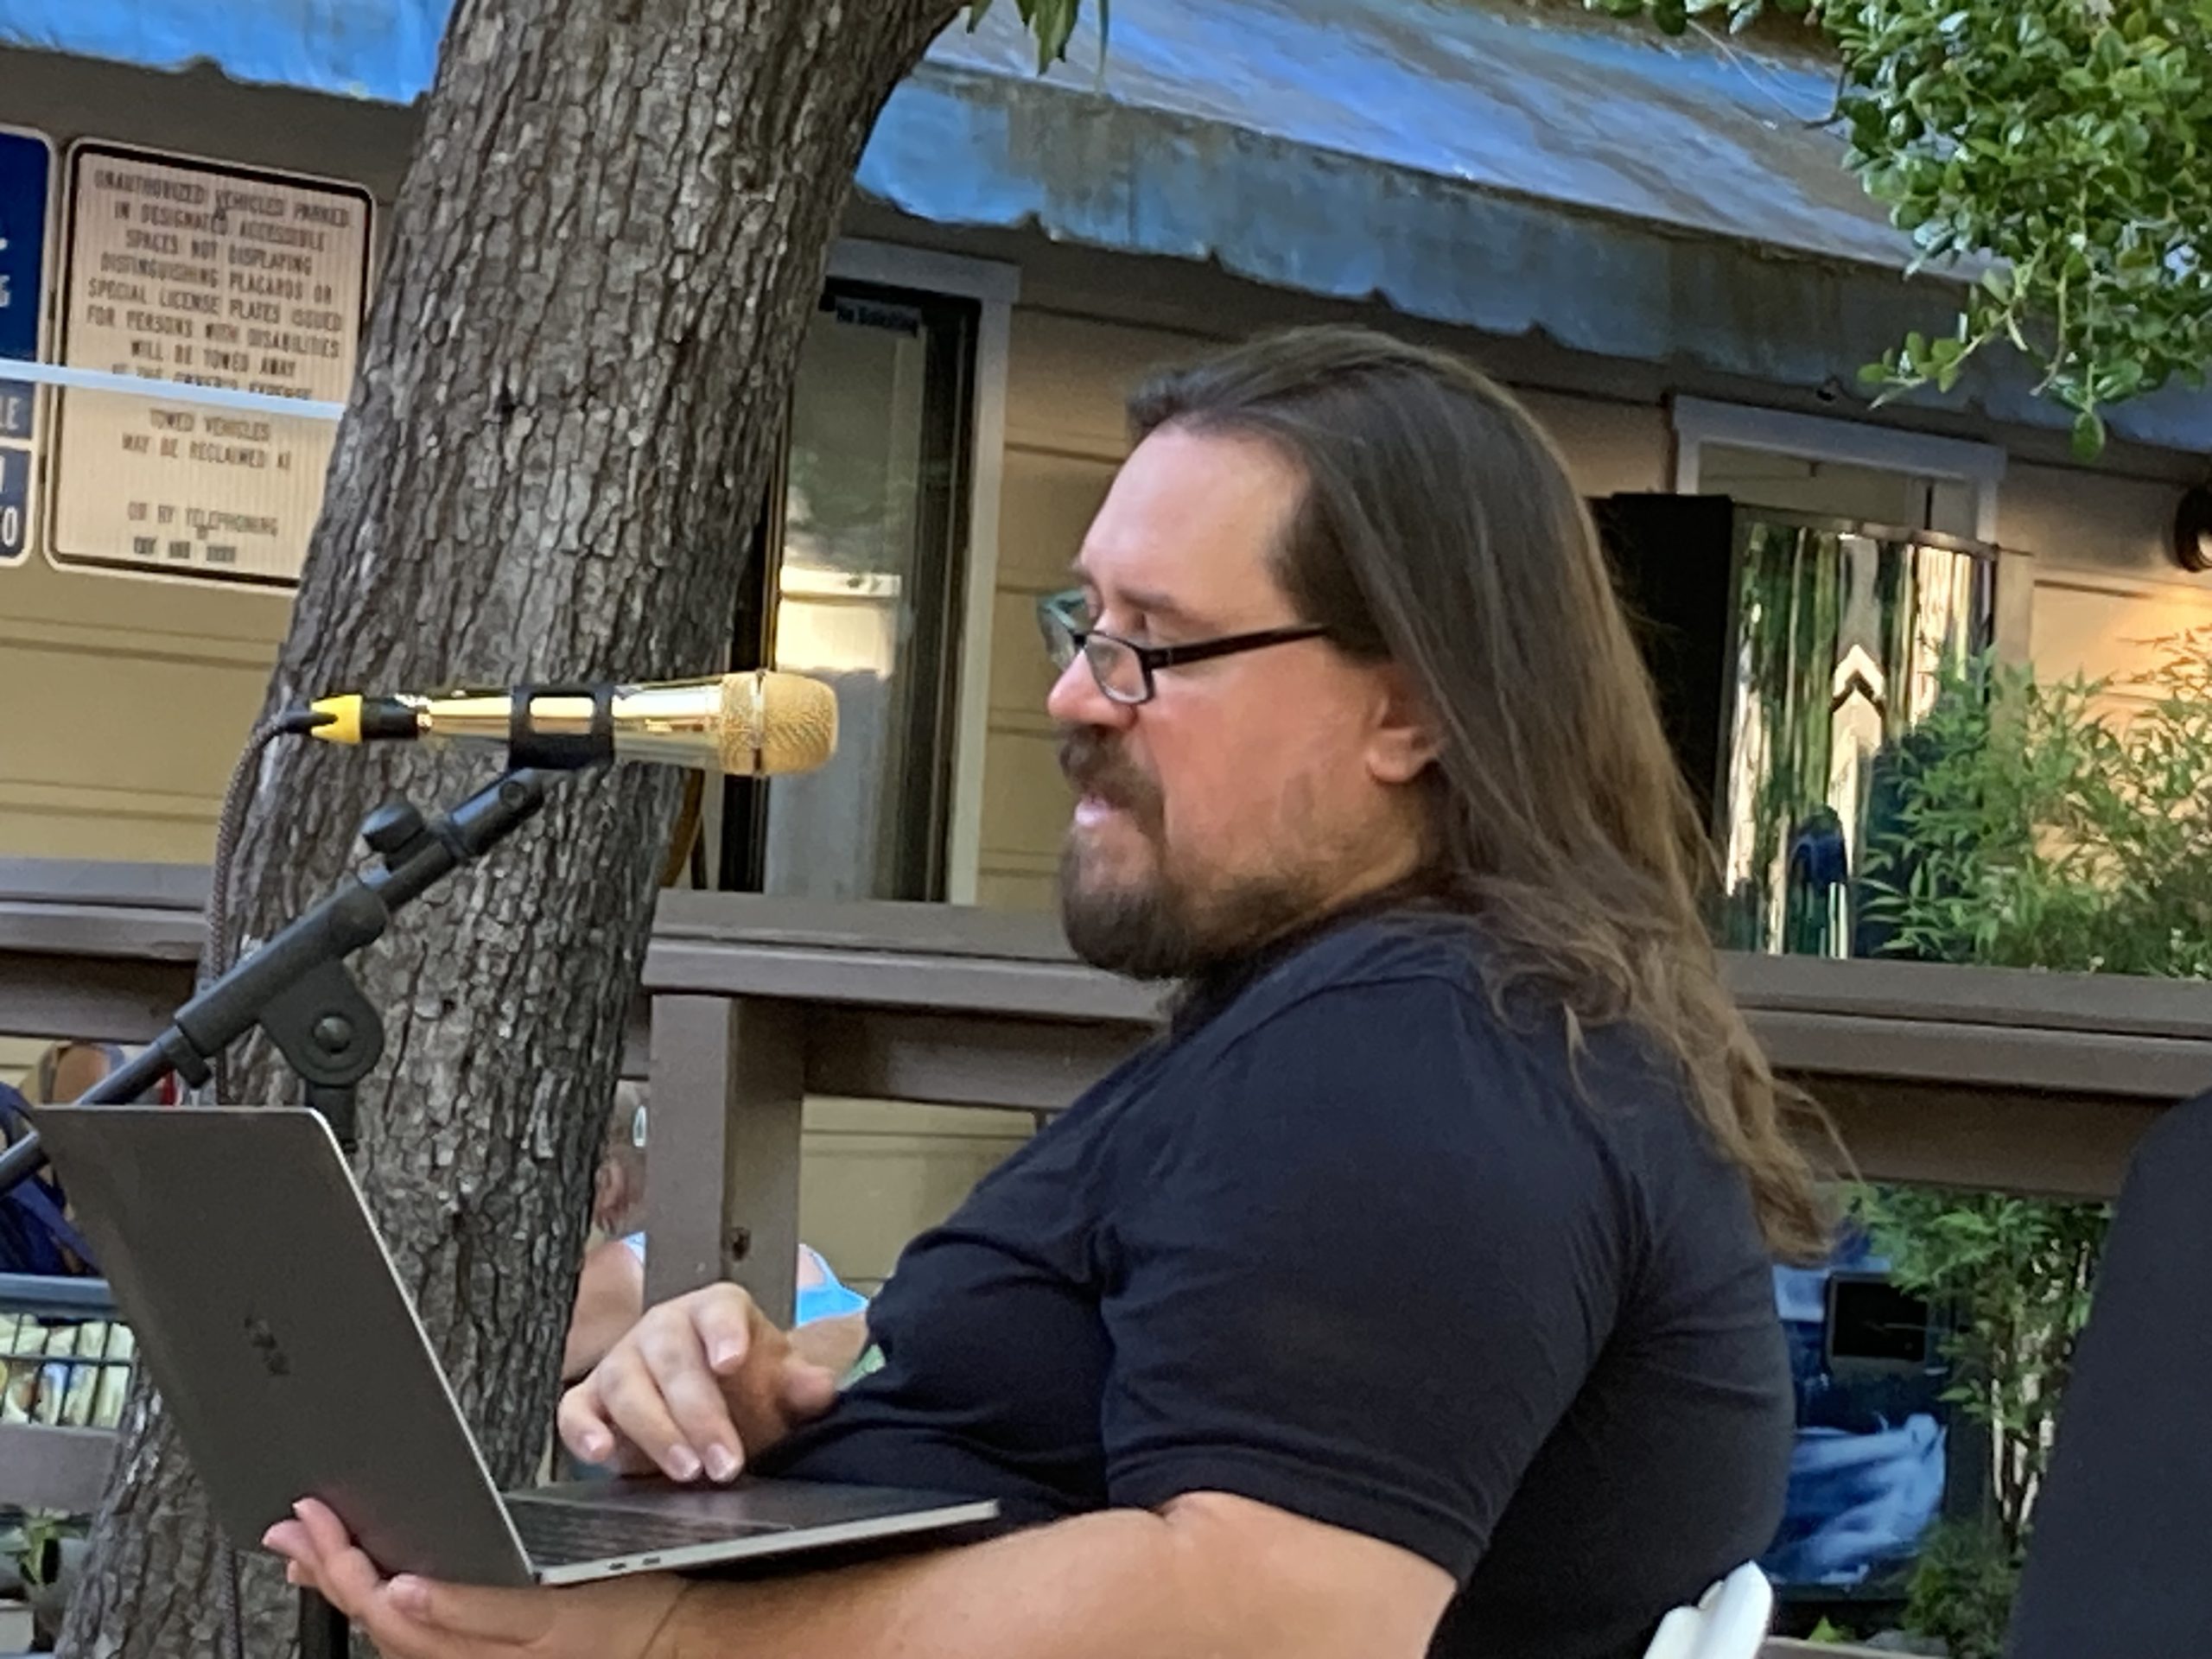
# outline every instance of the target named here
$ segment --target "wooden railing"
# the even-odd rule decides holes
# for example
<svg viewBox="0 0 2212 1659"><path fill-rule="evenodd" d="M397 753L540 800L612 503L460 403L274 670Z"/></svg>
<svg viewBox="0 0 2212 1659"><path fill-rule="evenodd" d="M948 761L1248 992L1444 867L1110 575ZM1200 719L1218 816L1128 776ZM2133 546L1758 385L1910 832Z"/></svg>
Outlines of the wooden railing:
<svg viewBox="0 0 2212 1659"><path fill-rule="evenodd" d="M1050 918L932 906L836 906L674 891L663 896L639 995L630 1066L652 1078L652 1178L648 1188L649 1292L658 1296L726 1275L747 1283L770 1309L789 1309L793 1289L801 1102L810 1094L1054 1111L1147 1036L1156 1014L1156 995L1076 963ZM1863 1174L2088 1196L2113 1192L2134 1141L2162 1107L2212 1086L2212 985L1885 962L1732 956L1727 976L1774 1065L1809 1086L1834 1118ZM200 941L204 872L180 867L0 860L0 1033L144 1039L187 994Z"/></svg>

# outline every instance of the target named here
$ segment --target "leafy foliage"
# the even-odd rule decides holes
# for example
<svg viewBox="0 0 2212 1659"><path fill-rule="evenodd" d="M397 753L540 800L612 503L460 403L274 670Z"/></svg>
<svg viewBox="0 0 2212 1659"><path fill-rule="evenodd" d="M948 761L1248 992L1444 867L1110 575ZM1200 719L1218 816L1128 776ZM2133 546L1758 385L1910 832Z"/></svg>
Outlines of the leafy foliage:
<svg viewBox="0 0 2212 1659"><path fill-rule="evenodd" d="M1039 72L1045 73L1053 62L1065 60L1084 0L1014 0L1021 20L1035 36L1039 55ZM1103 53L1109 32L1109 0L1092 0L1097 13L1099 39ZM969 0L967 14L971 32L989 12L993 0Z"/></svg>
<svg viewBox="0 0 2212 1659"><path fill-rule="evenodd" d="M1885 397L1929 383L1948 391L1968 360L1993 343L2009 343L2042 369L2040 391L2075 412L2075 448L2086 459L2103 448L2105 409L2177 378L2201 387L2212 348L2212 0L1585 0L1617 16L1648 13L1661 29L1681 33L1702 14L1722 15L1739 30L1770 10L1812 18L1840 58L1836 118L1849 132L1848 164L1918 245L1915 265L1978 255L1992 262L1967 293L1952 334L1930 340L1915 333L1865 372Z"/></svg>
<svg viewBox="0 0 2212 1659"><path fill-rule="evenodd" d="M1923 1541L1904 1616L1907 1627L1919 1636L1934 1638L1949 1659L1999 1659L2020 1567L2020 1556L1993 1526L1977 1521L1940 1522Z"/></svg>
<svg viewBox="0 0 2212 1659"><path fill-rule="evenodd" d="M1980 664L1956 677L1898 754L1898 808L1873 845L1869 909L1888 925L1890 951L1931 960L2193 978L2212 978L2212 875L2204 784L2212 775L2212 629L2157 642L2152 667L2138 680L2037 683L2029 673ZM1900 1286L1965 1316L1944 1342L1960 1414L1990 1433L1993 1513L1942 1529L1920 1556L1906 1617L1913 1630L1942 1639L1955 1659L1996 1659L2006 1617L2109 1215L2103 1204L2044 1202L2006 1194L1889 1188L1861 1195L1863 1219Z"/></svg>
<svg viewBox="0 0 2212 1659"><path fill-rule="evenodd" d="M0 1530L0 1554L16 1561L20 1580L27 1587L41 1587L53 1581L58 1567L61 1539L81 1532L80 1525L58 1510L34 1510L24 1511L14 1523Z"/></svg>
<svg viewBox="0 0 2212 1659"><path fill-rule="evenodd" d="M2106 681L2037 684L2027 671L1979 667L1950 686L1897 756L1899 803L1891 825L1870 847L1867 912L1891 931L1891 952L1936 960L2190 978L2212 977L2212 830L2204 782L2212 777L2212 629L2158 641L2154 667L2125 689ZM2140 700L2122 719L2115 694L2124 690Z"/></svg>
<svg viewBox="0 0 2212 1659"><path fill-rule="evenodd" d="M1860 1211L1896 1284L1936 1306L1961 1309L1967 1316L1942 1338L1942 1351L1953 1378L1945 1395L1965 1421L1990 1431L1997 1554L2017 1561L2049 1459L2053 1430L2079 1333L2087 1320L2094 1270L2110 1213L2104 1204L2054 1202L2001 1193L1961 1194L1932 1188L1887 1188L1862 1196Z"/></svg>

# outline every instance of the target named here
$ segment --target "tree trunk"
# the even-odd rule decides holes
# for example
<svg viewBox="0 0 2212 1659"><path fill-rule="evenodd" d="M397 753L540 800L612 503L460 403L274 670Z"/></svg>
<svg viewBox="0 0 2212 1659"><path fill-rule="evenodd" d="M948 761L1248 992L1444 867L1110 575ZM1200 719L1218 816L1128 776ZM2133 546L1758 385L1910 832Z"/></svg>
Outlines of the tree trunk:
<svg viewBox="0 0 2212 1659"><path fill-rule="evenodd" d="M938 0L460 0L396 215L394 240L290 627L268 696L270 709L332 690L713 672L718 663L804 331L859 154L880 105L954 10ZM550 810L478 869L451 878L353 966L389 1025L386 1058L360 1092L360 1170L372 1205L498 1480L527 1481L545 1446L595 1160L643 950L674 791L670 776L625 769L556 782ZM216 1540L203 1499L155 1395L134 1398L88 1567L60 1644L63 1655L172 1658L221 1650ZM488 781L492 762L296 744L270 751L231 874L234 939L264 938L340 877L361 817L396 785L429 811ZM293 1607L278 1576L249 1557L245 1605L252 1653L290 1652ZM257 1043L232 1092L247 1101L298 1098L276 1060Z"/></svg>

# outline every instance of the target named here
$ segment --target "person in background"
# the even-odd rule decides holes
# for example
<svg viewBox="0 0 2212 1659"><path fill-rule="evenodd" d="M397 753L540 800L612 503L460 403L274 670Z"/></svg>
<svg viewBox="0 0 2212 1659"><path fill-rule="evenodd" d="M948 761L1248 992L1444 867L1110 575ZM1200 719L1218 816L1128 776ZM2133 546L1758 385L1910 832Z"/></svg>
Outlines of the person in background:
<svg viewBox="0 0 2212 1659"><path fill-rule="evenodd" d="M49 1044L35 1062L25 1079L25 1093L35 1104L74 1101L135 1056L132 1050L115 1042L85 1039L64 1039ZM135 1097L133 1103L176 1105L184 1098L181 1082L172 1073L148 1087Z"/></svg>
<svg viewBox="0 0 2212 1659"><path fill-rule="evenodd" d="M578 1290L564 1346L563 1381L571 1382L589 1372L617 1339L633 1326L643 1312L645 1234L639 1229L645 1194L647 1115L644 1086L625 1079L618 1084L601 1160L595 1173L592 1230L580 1271ZM842 1376L857 1363L867 1345L866 1298L842 1283L819 1252L802 1243L799 1250L795 1326L810 1330L805 1350L815 1362Z"/></svg>
<svg viewBox="0 0 2212 1659"><path fill-rule="evenodd" d="M35 1064L28 1078L29 1099L37 1103L74 1101L125 1061L126 1056L120 1046L105 1042L67 1041L50 1044Z"/></svg>
<svg viewBox="0 0 2212 1659"><path fill-rule="evenodd" d="M73 1224L67 1195L55 1172L49 1166L0 1196L0 1271L41 1275L91 1275L96 1272L91 1249ZM32 1128L28 1106L75 1100L129 1058L119 1044L67 1039L48 1045L28 1070L21 1092L0 1084L0 1147L15 1142ZM138 1099L148 1103L174 1103L175 1090L164 1083L147 1090Z"/></svg>
<svg viewBox="0 0 2212 1659"><path fill-rule="evenodd" d="M111 1320L43 1318L0 1307L0 1421L33 1421L72 1427L111 1427L118 1421L129 1382L134 1344L127 1327ZM92 1247L79 1230L65 1191L50 1166L0 1194L0 1271L40 1276L98 1276ZM130 1058L118 1044L64 1039L49 1045L30 1065L22 1093L0 1084L0 1143L12 1142L31 1127L27 1106L76 1099ZM178 1091L166 1083L150 1088L137 1098L143 1103L175 1104Z"/></svg>

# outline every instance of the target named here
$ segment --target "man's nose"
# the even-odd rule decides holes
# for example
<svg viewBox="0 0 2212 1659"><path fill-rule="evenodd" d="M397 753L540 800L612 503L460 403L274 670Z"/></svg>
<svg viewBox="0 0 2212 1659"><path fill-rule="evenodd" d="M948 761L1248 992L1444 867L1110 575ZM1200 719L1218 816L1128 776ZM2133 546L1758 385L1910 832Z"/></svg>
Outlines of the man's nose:
<svg viewBox="0 0 2212 1659"><path fill-rule="evenodd" d="M1048 695L1046 708L1048 715L1061 725L1121 728L1128 725L1135 709L1104 696L1086 659L1079 652L1061 672Z"/></svg>

